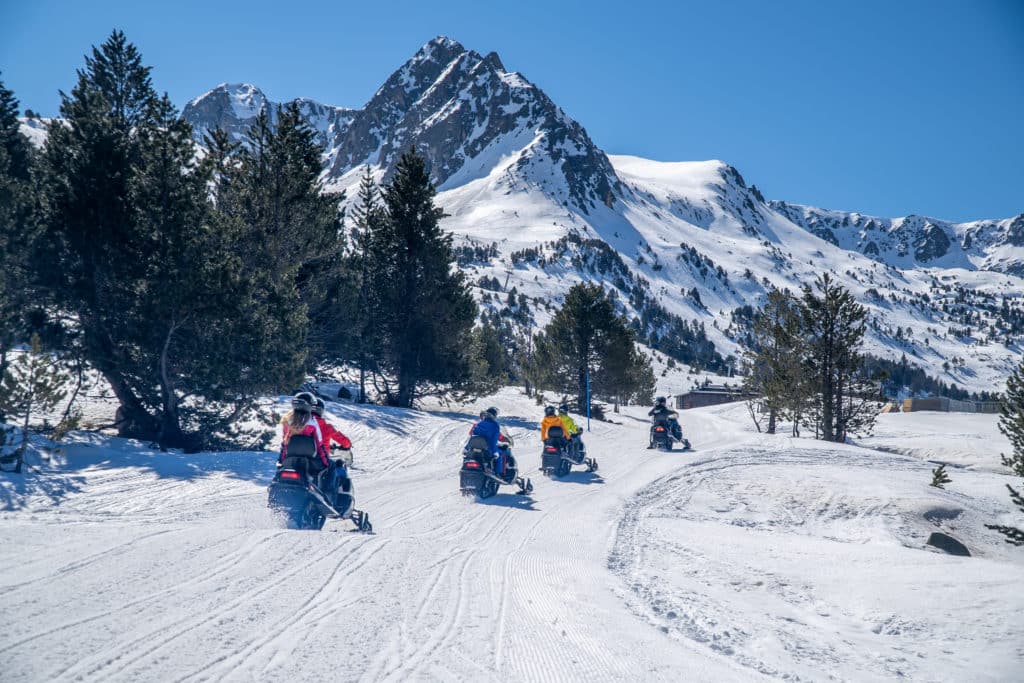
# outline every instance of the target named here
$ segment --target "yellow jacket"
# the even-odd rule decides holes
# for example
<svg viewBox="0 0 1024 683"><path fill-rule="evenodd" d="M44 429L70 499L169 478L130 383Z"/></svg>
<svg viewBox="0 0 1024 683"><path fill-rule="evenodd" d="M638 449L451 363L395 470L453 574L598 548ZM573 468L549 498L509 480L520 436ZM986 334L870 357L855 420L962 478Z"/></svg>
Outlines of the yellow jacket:
<svg viewBox="0 0 1024 683"><path fill-rule="evenodd" d="M567 414L561 414L560 417L567 430L567 433L572 436L579 434L582 430L575 422L571 416Z"/></svg>
<svg viewBox="0 0 1024 683"><path fill-rule="evenodd" d="M542 440L547 440L548 436L548 431L551 427L556 426L560 427L564 430L567 437L570 435L568 428L559 416L555 415L556 416L545 416L541 422L541 436Z"/></svg>

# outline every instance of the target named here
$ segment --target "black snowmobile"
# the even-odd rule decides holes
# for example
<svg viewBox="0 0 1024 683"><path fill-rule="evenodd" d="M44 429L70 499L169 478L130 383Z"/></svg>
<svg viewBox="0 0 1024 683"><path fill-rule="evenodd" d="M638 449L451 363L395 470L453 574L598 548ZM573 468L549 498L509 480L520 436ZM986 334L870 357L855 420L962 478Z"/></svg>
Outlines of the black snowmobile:
<svg viewBox="0 0 1024 683"><path fill-rule="evenodd" d="M464 496L476 495L483 499L491 497L497 493L501 485L519 485L518 495L527 495L533 492L533 485L529 478L520 477L517 463L506 443L498 446L508 449L504 454L505 468L504 474L497 474L493 468L494 459L491 454L487 439L481 436L472 436L464 450L462 466L460 472L460 489Z"/></svg>
<svg viewBox="0 0 1024 683"><path fill-rule="evenodd" d="M289 442L287 456L277 466L277 470L268 489L268 507L285 517L289 528L319 530L323 528L327 518L348 519L354 523L358 531L372 533L372 527L367 513L354 509L354 491L351 480L347 477L341 478L339 490L333 494L324 490L327 470L316 462L316 445L312 436L294 435Z"/></svg>
<svg viewBox="0 0 1024 683"><path fill-rule="evenodd" d="M674 443L681 443L683 450L689 449L691 446L689 441L683 437L681 427L678 422L678 413L672 412L663 415L654 415L650 431L650 448L666 451L672 451Z"/></svg>
<svg viewBox="0 0 1024 683"><path fill-rule="evenodd" d="M599 468L596 459L586 457L586 453L577 448L573 441L567 438L562 427L553 426L548 429L548 437L544 442L540 469L548 476L562 477L568 474L574 465L585 465L588 472L594 472Z"/></svg>

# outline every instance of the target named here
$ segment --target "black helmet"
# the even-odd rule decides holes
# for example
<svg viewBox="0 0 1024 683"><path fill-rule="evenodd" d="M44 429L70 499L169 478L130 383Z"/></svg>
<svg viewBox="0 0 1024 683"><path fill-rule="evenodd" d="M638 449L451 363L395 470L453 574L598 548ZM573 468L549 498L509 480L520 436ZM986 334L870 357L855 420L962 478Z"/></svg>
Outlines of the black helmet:
<svg viewBox="0 0 1024 683"><path fill-rule="evenodd" d="M323 417L322 416L325 409L325 402L322 398L318 397L314 397L314 402L312 410L313 414Z"/></svg>
<svg viewBox="0 0 1024 683"><path fill-rule="evenodd" d="M487 408L484 413L492 418L496 419L498 415L498 409L492 406Z"/></svg>
<svg viewBox="0 0 1024 683"><path fill-rule="evenodd" d="M567 414L568 412L568 405L564 403L561 403L558 408L558 412L561 414Z"/></svg>
<svg viewBox="0 0 1024 683"><path fill-rule="evenodd" d="M666 404L667 400L666 397L661 396L663 397L658 397L656 400L656 405L662 405Z"/></svg>
<svg viewBox="0 0 1024 683"><path fill-rule="evenodd" d="M291 401L291 405L294 410L312 412L316 400L312 393L304 391L296 394Z"/></svg>
<svg viewBox="0 0 1024 683"><path fill-rule="evenodd" d="M548 416L554 416L555 414L555 410L554 406L545 406L545 415Z"/></svg>

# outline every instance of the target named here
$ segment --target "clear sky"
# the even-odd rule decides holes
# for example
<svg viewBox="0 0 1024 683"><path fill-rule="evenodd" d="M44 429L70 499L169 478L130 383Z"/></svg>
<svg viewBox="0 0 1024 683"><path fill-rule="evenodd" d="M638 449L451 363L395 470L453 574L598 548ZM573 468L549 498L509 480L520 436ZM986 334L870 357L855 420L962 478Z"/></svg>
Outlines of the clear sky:
<svg viewBox="0 0 1024 683"><path fill-rule="evenodd" d="M26 107L48 116L58 112L58 90L69 90L90 46L101 43L115 26L125 31L152 67L156 86L180 105L221 82L252 82L277 101L304 95L334 105L361 107L386 78L432 36L444 34L479 52L497 51L506 66L537 84L584 126L604 151L663 160L721 159L735 166L769 198L887 216L915 213L953 220L1006 217L1024 212L1024 0L691 1L491 1L315 0L282 1L0 0L0 77Z"/></svg>

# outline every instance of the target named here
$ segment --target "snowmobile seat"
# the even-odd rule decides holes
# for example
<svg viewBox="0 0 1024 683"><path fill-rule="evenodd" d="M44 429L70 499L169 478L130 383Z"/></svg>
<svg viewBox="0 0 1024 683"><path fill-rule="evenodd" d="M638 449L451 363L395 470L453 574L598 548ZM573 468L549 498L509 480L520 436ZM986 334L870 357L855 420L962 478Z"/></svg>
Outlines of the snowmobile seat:
<svg viewBox="0 0 1024 683"><path fill-rule="evenodd" d="M547 437L547 441L554 443L556 442L563 443L566 441L566 437L563 427L553 426L548 429Z"/></svg>
<svg viewBox="0 0 1024 683"><path fill-rule="evenodd" d="M471 453L478 452L490 455L490 447L486 438L482 436L477 435L471 437L467 445L466 450Z"/></svg>
<svg viewBox="0 0 1024 683"><path fill-rule="evenodd" d="M287 453L288 457L300 457L313 458L316 454L316 446L314 438L308 435L297 435L291 437L287 445Z"/></svg>

